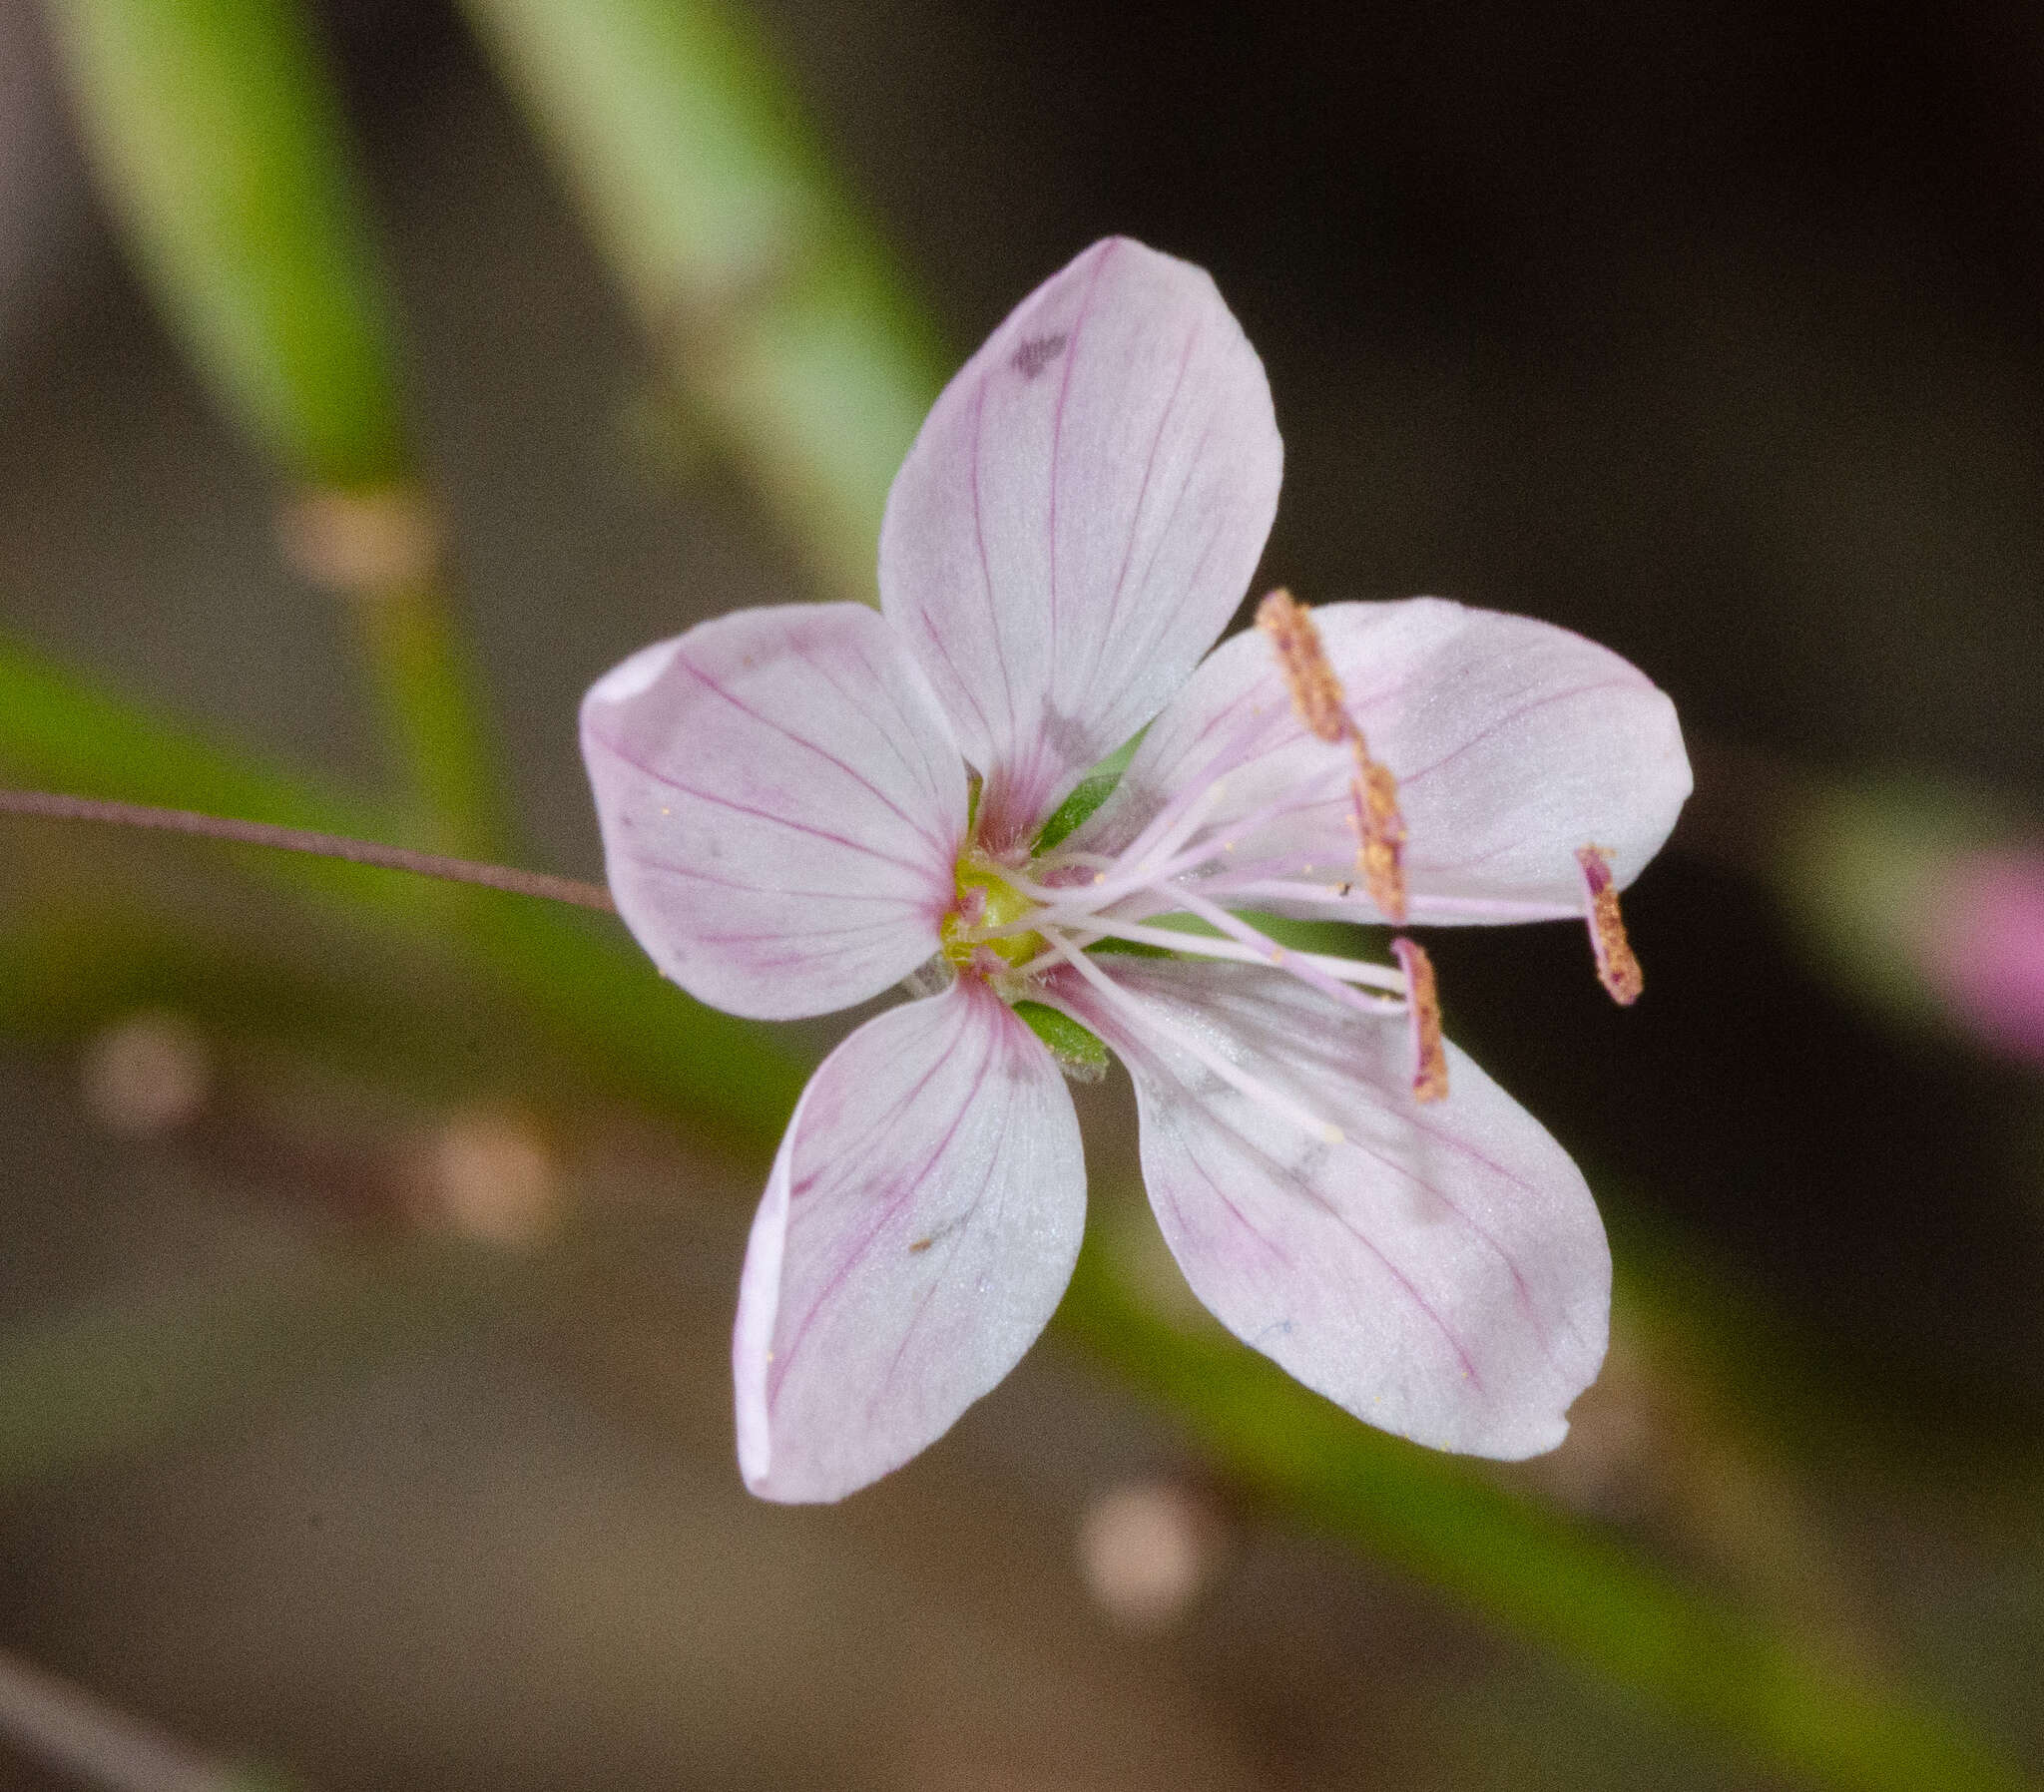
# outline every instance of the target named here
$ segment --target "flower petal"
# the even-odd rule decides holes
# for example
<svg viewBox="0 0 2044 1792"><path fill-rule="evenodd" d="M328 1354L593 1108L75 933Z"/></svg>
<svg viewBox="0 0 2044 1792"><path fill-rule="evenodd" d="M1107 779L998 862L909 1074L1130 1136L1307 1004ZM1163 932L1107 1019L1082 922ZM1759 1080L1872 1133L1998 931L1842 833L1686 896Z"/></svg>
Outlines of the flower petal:
<svg viewBox="0 0 2044 1792"><path fill-rule="evenodd" d="M1339 1011L1281 973L1226 964L1180 964L1114 957L1098 961L1143 1008L1136 1021L1075 981L1059 994L1126 1058L1138 1093L1144 1176L1164 1233L1196 1294L1233 1332L1357 1417L1426 1445L1511 1460L1552 1448L1566 1435L1566 1408L1599 1370L1607 1340L1611 1265L1601 1223L1583 1178L1560 1146L1464 1055L1449 1046L1448 1098L1423 1108L1411 1102L1405 1023ZM1223 1082L1180 1042L1192 1035L1343 1134L1330 1144Z"/></svg>
<svg viewBox="0 0 2044 1792"><path fill-rule="evenodd" d="M1120 237L1095 244L1024 300L944 390L895 480L882 527L879 573L883 612L902 628L947 708L967 756L987 775L981 834L996 848L1026 841L1081 774L1155 715L1220 632L1242 598L1274 518L1282 458L1263 366L1205 271Z"/></svg>
<svg viewBox="0 0 2044 1792"><path fill-rule="evenodd" d="M937 950L939 925L955 895L954 867L968 812L963 763L927 682L883 620L862 605L797 606L736 612L634 655L593 685L582 704L581 737L605 843L608 880L622 917L661 970L702 1001L753 1018L782 1019L827 1012L877 995Z"/></svg>
<svg viewBox="0 0 2044 1792"><path fill-rule="evenodd" d="M1627 885L1666 840L1692 784L1673 704L1643 673L1607 649L1549 624L1426 598L1390 604L1325 604L1310 613L1373 756L1395 774L1407 835L1404 858L1412 922L1433 924L1580 916L1585 898L1576 849L1593 843L1607 849L1618 886ZM1312 739L1296 719L1267 639L1252 631L1218 648L1145 737L1119 790L1069 844L1109 853L1128 842L1173 793L1231 766L1226 796L1208 822L1219 830L1275 802L1315 797L1307 808L1236 835L1229 869L1283 855L1311 862L1318 882L1342 879L1354 856L1346 749ZM1374 915L1359 885L1348 900L1299 903L1241 896L1254 905L1366 919Z"/></svg>
<svg viewBox="0 0 2044 1792"><path fill-rule="evenodd" d="M1048 1051L980 979L960 978L946 994L891 1010L854 1032L812 1076L785 1133L751 1235L734 1338L740 1465L753 1492L780 1501L834 1501L891 1471L941 1436L967 1407L1004 1378L1048 1321L1069 1279L1083 1229L1084 1169L1075 1112Z"/></svg>

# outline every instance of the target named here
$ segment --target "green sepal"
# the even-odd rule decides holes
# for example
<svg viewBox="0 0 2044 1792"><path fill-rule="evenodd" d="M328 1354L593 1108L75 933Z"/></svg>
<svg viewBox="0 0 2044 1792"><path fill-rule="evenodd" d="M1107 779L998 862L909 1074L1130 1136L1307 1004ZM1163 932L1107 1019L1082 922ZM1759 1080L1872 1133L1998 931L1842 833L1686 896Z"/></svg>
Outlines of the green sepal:
<svg viewBox="0 0 2044 1792"><path fill-rule="evenodd" d="M1102 806L1118 785L1147 729L1148 725L1097 764L1050 816L1032 843L1032 856L1051 851L1072 834Z"/></svg>
<svg viewBox="0 0 2044 1792"><path fill-rule="evenodd" d="M1083 824L1106 800L1118 785L1122 773L1118 770L1090 774L1075 787L1046 822L1033 843L1032 855L1047 852L1060 844Z"/></svg>
<svg viewBox="0 0 2044 1792"><path fill-rule="evenodd" d="M1104 1076L1110 1059L1107 1047L1090 1029L1057 1010L1033 1001L1023 1000L1013 1003L1013 1011L1047 1047L1067 1074L1081 1081L1096 1081Z"/></svg>

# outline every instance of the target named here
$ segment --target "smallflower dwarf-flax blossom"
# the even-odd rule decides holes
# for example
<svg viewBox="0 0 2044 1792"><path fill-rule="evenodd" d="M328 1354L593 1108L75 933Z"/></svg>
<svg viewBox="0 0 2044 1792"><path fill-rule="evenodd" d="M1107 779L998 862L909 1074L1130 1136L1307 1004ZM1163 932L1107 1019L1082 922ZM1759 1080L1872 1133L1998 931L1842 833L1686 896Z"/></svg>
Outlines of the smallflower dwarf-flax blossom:
<svg viewBox="0 0 2044 1792"><path fill-rule="evenodd" d="M1590 1192L1562 1147L1440 1035L1431 966L1403 935L1386 965L1281 949L1244 913L1450 925L1573 916L1588 923L1600 973L1621 1001L1639 990L1617 897L1667 837L1690 781L1669 699L1614 654L1556 628L1434 600L1305 608L1273 593L1253 630L1213 648L1246 592L1276 511L1282 455L1263 366L1205 271L1122 238L1097 243L1028 297L946 387L893 484L880 539L879 606L792 606L729 614L627 659L587 693L581 725L618 910L662 971L707 1004L765 1020L820 1015L907 983L914 998L859 1027L815 1071L786 1128L751 1235L734 1338L739 1461L753 1491L778 1501L833 1501L905 1463L1007 1373L1046 1324L1071 1274L1084 1222L1084 1161L1066 1080L1120 1054L1136 1087L1143 1173L1159 1222L1194 1291L1234 1333L1360 1418L1431 1446L1513 1459L1553 1447L1606 1349L1610 1258ZM1088 774L1147 728L1117 782Z"/></svg>

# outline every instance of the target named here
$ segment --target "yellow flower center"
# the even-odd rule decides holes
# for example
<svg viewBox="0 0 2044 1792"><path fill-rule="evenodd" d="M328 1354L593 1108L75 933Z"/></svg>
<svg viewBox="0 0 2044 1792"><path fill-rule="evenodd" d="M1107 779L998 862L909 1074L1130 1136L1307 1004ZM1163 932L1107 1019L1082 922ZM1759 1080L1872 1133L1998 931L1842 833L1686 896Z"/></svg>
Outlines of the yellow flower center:
<svg viewBox="0 0 2044 1792"><path fill-rule="evenodd" d="M1025 918L1038 905L1014 889L994 866L961 859L956 872L957 899L940 928L943 956L959 966L969 964L978 950L988 950L1010 966L1020 966L1045 949L1045 942L1036 932L1022 932L985 937L990 930L1004 928Z"/></svg>

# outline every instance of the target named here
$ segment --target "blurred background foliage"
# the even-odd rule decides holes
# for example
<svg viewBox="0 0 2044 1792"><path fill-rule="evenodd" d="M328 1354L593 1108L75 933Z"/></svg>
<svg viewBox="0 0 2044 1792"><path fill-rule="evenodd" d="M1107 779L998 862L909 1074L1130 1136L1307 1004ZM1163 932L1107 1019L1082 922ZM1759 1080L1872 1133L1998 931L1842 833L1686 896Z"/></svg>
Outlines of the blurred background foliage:
<svg viewBox="0 0 2044 1792"><path fill-rule="evenodd" d="M730 1463L726 1333L750 1203L802 1074L836 1028L753 1029L690 1005L597 919L361 871L7 822L0 848L0 1785L668 1786L986 1788L2023 1787L2043 1776L2044 861L2035 834L2044 732L2036 618L2044 485L2044 31L2018 6L1682 9L1157 8L643 1L0 0L0 776L596 871L571 716L585 682L634 646L741 603L870 595L885 485L946 370L1021 294L1096 234L1122 229L1209 265L1267 360L1287 445L1287 487L1264 574L1314 600L1437 592L1570 625L1625 652L1678 698L1700 779L1678 841L1627 901L1651 987L1635 1012L1608 1008L1573 927L1437 940L1451 1028L1585 1161L1611 1224L1620 1280L1613 1358L1560 1453L1510 1472L1428 1456L1349 1423L1200 1321L1140 1209L1125 1089L1086 1097L1094 1213L1087 1258L1051 1339L937 1451L839 1510L755 1506Z"/></svg>

